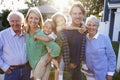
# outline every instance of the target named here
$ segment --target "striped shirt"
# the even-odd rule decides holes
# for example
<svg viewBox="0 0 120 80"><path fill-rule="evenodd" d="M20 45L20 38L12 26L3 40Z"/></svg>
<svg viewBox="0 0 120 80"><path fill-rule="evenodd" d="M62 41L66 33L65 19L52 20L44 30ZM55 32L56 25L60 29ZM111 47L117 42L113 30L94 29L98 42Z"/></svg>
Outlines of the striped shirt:
<svg viewBox="0 0 120 80"><path fill-rule="evenodd" d="M25 64L27 61L26 50L25 37L23 33L22 33L18 36L13 30L11 27L9 28L4 30L0 32L0 68L5 71L9 68L10 65L18 65Z"/></svg>

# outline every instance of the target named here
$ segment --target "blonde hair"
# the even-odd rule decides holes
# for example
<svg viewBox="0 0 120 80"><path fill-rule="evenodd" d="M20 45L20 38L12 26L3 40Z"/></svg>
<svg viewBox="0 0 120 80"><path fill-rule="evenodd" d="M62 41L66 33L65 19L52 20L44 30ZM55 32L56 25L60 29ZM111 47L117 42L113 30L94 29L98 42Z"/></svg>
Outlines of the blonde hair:
<svg viewBox="0 0 120 80"><path fill-rule="evenodd" d="M55 25L56 28L57 26L56 19L59 17L63 17L66 23L67 20L64 14L63 14L59 12L55 13L52 17L52 19Z"/></svg>
<svg viewBox="0 0 120 80"><path fill-rule="evenodd" d="M54 22L53 23L52 19L46 19L44 23L43 28L44 28L46 23L50 23L52 28L52 30L55 34L57 32L56 29Z"/></svg>
<svg viewBox="0 0 120 80"><path fill-rule="evenodd" d="M38 27L42 28L43 24L43 20L42 15L39 9L35 7L31 7L28 11L25 18L25 26L28 27L27 30L29 28L28 21L29 14L32 12L39 16L39 20L40 20L38 24Z"/></svg>
<svg viewBox="0 0 120 80"><path fill-rule="evenodd" d="M74 7L76 7L80 8L80 9L85 16L85 10L82 3L79 1L78 3L78 1L74 3L71 8L69 12L69 14L71 14Z"/></svg>

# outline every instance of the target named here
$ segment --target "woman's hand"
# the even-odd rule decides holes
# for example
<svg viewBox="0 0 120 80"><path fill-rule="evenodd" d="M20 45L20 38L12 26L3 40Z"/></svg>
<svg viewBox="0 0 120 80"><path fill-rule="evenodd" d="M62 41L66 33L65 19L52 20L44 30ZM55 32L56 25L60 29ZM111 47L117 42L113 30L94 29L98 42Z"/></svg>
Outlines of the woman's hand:
<svg viewBox="0 0 120 80"><path fill-rule="evenodd" d="M85 70L87 69L82 68L82 70L88 73L92 73L93 72L89 69Z"/></svg>
<svg viewBox="0 0 120 80"><path fill-rule="evenodd" d="M106 76L106 80L112 80L112 76L108 75Z"/></svg>
<svg viewBox="0 0 120 80"><path fill-rule="evenodd" d="M38 35L34 35L34 40L36 40L40 37Z"/></svg>

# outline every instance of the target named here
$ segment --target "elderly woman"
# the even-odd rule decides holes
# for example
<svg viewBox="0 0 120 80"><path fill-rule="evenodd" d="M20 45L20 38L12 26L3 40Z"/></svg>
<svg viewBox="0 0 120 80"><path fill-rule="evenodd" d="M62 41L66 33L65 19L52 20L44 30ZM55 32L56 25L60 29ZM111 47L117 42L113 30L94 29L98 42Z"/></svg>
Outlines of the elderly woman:
<svg viewBox="0 0 120 80"><path fill-rule="evenodd" d="M86 42L87 40L86 47L86 62L88 69L89 74L90 72L92 73L95 80L112 80L112 77L114 73L116 66L116 57L110 41L109 37L105 35L99 33L98 30L99 25L99 21L95 16L91 16L87 18L86 23L87 28L88 32Z"/></svg>

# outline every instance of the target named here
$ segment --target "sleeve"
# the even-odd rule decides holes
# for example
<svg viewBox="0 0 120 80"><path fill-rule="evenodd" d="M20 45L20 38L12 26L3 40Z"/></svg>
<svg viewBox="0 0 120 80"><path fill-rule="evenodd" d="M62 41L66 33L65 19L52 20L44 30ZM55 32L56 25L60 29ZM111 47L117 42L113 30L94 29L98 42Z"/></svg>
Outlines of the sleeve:
<svg viewBox="0 0 120 80"><path fill-rule="evenodd" d="M63 46L62 41L61 35L59 34L57 34L56 42L61 48Z"/></svg>
<svg viewBox="0 0 120 80"><path fill-rule="evenodd" d="M44 42L43 42L45 45L51 49L51 51L50 55L53 57L58 57L60 53L61 48L60 48L58 44L53 41L51 41L46 43Z"/></svg>
<svg viewBox="0 0 120 80"><path fill-rule="evenodd" d="M108 61L108 75L109 75L113 76L116 66L116 56L114 51L110 40L108 36L105 36L105 40L106 48L106 53Z"/></svg>
<svg viewBox="0 0 120 80"><path fill-rule="evenodd" d="M51 53L49 54L53 57L55 57L59 56L60 52L61 49L57 43L53 41L47 42L42 41L43 44L47 46L47 47L51 49ZM41 32L42 33L37 34L43 36L48 36L46 35L45 34Z"/></svg>
<svg viewBox="0 0 120 80"><path fill-rule="evenodd" d="M56 37L57 38L56 34L52 33L47 36L51 38L55 41Z"/></svg>
<svg viewBox="0 0 120 80"><path fill-rule="evenodd" d="M63 41L62 37L60 33L57 34L56 42L60 47L61 48L61 52L60 55L62 55L63 51L62 53L63 47Z"/></svg>
<svg viewBox="0 0 120 80"><path fill-rule="evenodd" d="M3 54L3 40L2 39L4 38L2 38L0 33L0 68L4 71L6 71L9 67L9 65L4 61L2 56Z"/></svg>
<svg viewBox="0 0 120 80"><path fill-rule="evenodd" d="M85 51L86 39L86 33L81 34L83 35L82 44L82 45L81 49L82 47L81 52L81 54L80 61L81 59L82 63L86 63L86 60Z"/></svg>

